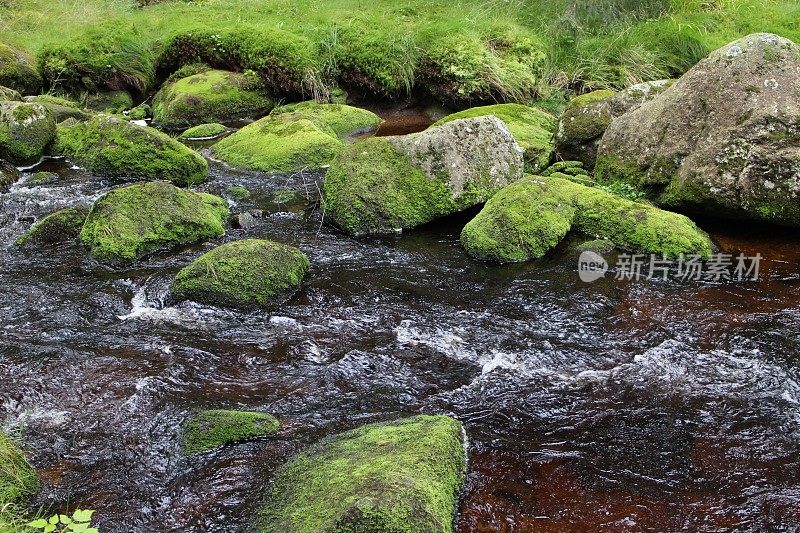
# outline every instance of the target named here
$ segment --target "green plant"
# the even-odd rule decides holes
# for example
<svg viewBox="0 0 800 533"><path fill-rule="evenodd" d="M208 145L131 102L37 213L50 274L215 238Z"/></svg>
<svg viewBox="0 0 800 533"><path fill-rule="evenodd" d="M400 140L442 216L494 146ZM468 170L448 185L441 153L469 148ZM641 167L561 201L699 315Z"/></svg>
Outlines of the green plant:
<svg viewBox="0 0 800 533"><path fill-rule="evenodd" d="M91 526L91 517L95 511L77 509L71 517L63 514L58 514L52 515L49 519L41 518L31 521L26 525L34 529L40 530L44 533L61 532L68 533L98 533L98 529Z"/></svg>

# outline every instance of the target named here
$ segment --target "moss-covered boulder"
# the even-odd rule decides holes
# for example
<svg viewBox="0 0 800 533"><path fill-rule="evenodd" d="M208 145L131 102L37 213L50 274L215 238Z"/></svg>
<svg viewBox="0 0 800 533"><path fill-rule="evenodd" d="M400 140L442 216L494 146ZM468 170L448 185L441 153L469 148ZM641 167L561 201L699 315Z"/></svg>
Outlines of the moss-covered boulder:
<svg viewBox="0 0 800 533"><path fill-rule="evenodd" d="M206 124L203 124L189 128L182 133L180 137L183 139L191 140L212 139L221 135L228 131L227 127L218 123L210 123Z"/></svg>
<svg viewBox="0 0 800 533"><path fill-rule="evenodd" d="M453 519L466 470L463 430L460 422L445 416L417 416L395 422L368 425L324 440L296 456L279 470L257 528L263 533L309 533L323 531L344 531L445 533L453 531Z"/></svg>
<svg viewBox="0 0 800 533"><path fill-rule="evenodd" d="M26 165L36 163L42 156L46 147L53 141L56 131L55 121L49 111L44 107L38 104L14 101L0 102L0 157L15 165Z"/></svg>
<svg viewBox="0 0 800 533"><path fill-rule="evenodd" d="M80 233L80 238L97 261L113 265L122 265L130 263L152 252L174 246L222 236L225 232L225 222L229 214L227 204L222 198L204 193L196 193L180 189L166 182L147 182L114 189L96 201L91 210Z"/></svg>
<svg viewBox="0 0 800 533"><path fill-rule="evenodd" d="M30 228L16 241L16 245L37 244L46 244L55 243L77 238L89 212L89 208L85 206L75 206L57 211L48 215L37 222Z"/></svg>
<svg viewBox="0 0 800 533"><path fill-rule="evenodd" d="M179 272L173 284L173 295L180 300L188 299L208 304L242 308L269 307L297 290L310 267L306 256L295 247L266 240L246 239L225 244L203 255Z"/></svg>
<svg viewBox="0 0 800 533"><path fill-rule="evenodd" d="M119 114L133 106L133 99L129 91L123 90L112 90L103 92L91 93L85 94L83 98L84 106L88 109L100 113L115 114Z"/></svg>
<svg viewBox="0 0 800 533"><path fill-rule="evenodd" d="M395 233L422 225L444 216L459 212L484 202L500 189L522 176L523 166L522 150L501 120L493 116L455 120L419 133L401 136L371 138L348 146L332 165L325 179L323 197L326 218L352 235Z"/></svg>
<svg viewBox="0 0 800 533"><path fill-rule="evenodd" d="M134 124L128 121L104 115L99 115L86 122L59 125L54 152L67 158L97 175L129 179L154 179L170 181L178 185L185 186L205 181L208 174L208 164L202 156L169 136L154 129Z"/></svg>
<svg viewBox="0 0 800 533"><path fill-rule="evenodd" d="M8 87L0 86L0 101L21 101L22 97L20 93L16 90Z"/></svg>
<svg viewBox="0 0 800 533"><path fill-rule="evenodd" d="M214 145L212 153L232 166L271 172L288 172L304 169L315 169L327 166L344 148L345 144L342 139L354 132L377 126L380 122L379 117L368 111L340 104L301 103L278 108L269 115L245 127Z"/></svg>
<svg viewBox="0 0 800 533"><path fill-rule="evenodd" d="M541 257L557 245L571 229L593 237L607 240L624 249L639 253L663 254L673 258L683 254L696 254L706 259L711 255L713 246L708 236L685 216L619 197L603 190L582 185L554 175L550 177L528 176L505 188L488 201L479 214L463 228L460 241L467 252L475 258L500 262L520 262Z"/></svg>
<svg viewBox="0 0 800 533"><path fill-rule="evenodd" d="M93 115L82 108L75 102L62 98L49 95L40 95L36 96L28 96L23 98L23 102L36 103L41 105L48 109L53 116L56 123L59 123L70 118L73 118L78 121L82 121L89 120Z"/></svg>
<svg viewBox="0 0 800 533"><path fill-rule="evenodd" d="M38 171L29 176L26 181L26 185L33 186L39 186L52 184L58 182L60 179L59 175L55 173L46 171Z"/></svg>
<svg viewBox="0 0 800 533"><path fill-rule="evenodd" d="M212 122L223 122L247 117L260 116L270 111L274 105L273 98L264 92L263 83L255 74L230 72L221 70L208 70L165 84L153 98L153 118L155 123L164 128L177 129Z"/></svg>
<svg viewBox="0 0 800 533"><path fill-rule="evenodd" d="M16 48L4 43L0 42L0 85L16 90L23 94L37 94L43 85L43 81L35 66L33 59L26 53Z"/></svg>
<svg viewBox="0 0 800 533"><path fill-rule="evenodd" d="M800 85L800 46L779 36L768 34L754 34L735 41L712 53L654 99L615 120L604 134L599 148L595 176L599 182L610 184L621 182L637 187L658 205L677 210L734 218L763 221L790 226L800 226L800 99L797 92Z"/></svg>
<svg viewBox="0 0 800 533"><path fill-rule="evenodd" d="M0 430L0 505L11 505L21 503L35 494L39 487L39 481L35 471L14 441L5 433Z"/></svg>
<svg viewBox="0 0 800 533"><path fill-rule="evenodd" d="M523 150L526 168L530 172L537 172L543 169L549 163L553 150L553 136L557 121L552 115L538 109L518 104L509 103L492 105L473 108L449 115L434 123L433 127L458 119L492 115L502 120Z"/></svg>
<svg viewBox="0 0 800 533"><path fill-rule="evenodd" d="M126 112L126 115L129 120L145 120L152 117L152 109L150 105L146 103L143 103Z"/></svg>
<svg viewBox="0 0 800 533"><path fill-rule="evenodd" d="M280 422L274 416L262 413L231 410L203 410L196 413L188 420L184 429L183 444L183 453L192 454L211 450L226 444L263 436L271 435L280 430Z"/></svg>

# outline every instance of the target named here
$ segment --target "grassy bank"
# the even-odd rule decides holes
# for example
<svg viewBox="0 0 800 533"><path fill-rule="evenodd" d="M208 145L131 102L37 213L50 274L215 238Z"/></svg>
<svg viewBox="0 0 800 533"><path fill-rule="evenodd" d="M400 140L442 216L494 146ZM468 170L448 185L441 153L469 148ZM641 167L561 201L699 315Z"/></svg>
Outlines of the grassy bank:
<svg viewBox="0 0 800 533"><path fill-rule="evenodd" d="M148 92L179 66L200 60L218 67L257 71L278 95L322 96L334 85L376 96L398 98L419 90L456 107L497 100L526 101L600 87L618 88L635 82L679 75L713 49L737 37L755 31L775 32L800 42L800 5L792 0L467 0L453 2L442 0L288 0L264 1L232 0L165 1L142 7L131 1L3 0L0 4L0 35L5 40L36 54L47 83L71 90L125 88Z"/></svg>
<svg viewBox="0 0 800 533"><path fill-rule="evenodd" d="M27 520L24 511L19 508L20 504L38 489L38 481L35 472L13 440L0 430L0 532L7 533L22 531Z"/></svg>

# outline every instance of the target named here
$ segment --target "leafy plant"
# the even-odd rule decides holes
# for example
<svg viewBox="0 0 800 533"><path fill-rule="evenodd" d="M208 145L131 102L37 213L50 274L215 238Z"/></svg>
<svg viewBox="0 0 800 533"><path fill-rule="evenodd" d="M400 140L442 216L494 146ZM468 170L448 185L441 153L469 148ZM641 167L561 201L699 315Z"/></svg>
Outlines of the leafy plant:
<svg viewBox="0 0 800 533"><path fill-rule="evenodd" d="M91 517L95 511L77 509L71 517L63 514L55 514L48 519L40 518L32 521L27 524L31 528L42 531L42 533L99 533L97 528L91 527Z"/></svg>

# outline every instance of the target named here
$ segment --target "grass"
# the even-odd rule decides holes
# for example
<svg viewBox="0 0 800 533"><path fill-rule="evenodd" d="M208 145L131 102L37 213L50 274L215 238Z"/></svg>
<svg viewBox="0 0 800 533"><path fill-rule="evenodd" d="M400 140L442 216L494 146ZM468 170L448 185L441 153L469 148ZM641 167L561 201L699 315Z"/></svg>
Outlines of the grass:
<svg viewBox="0 0 800 533"><path fill-rule="evenodd" d="M35 471L21 452L12 438L0 430L0 533L22 531L26 519L24 510L20 507L28 497L35 493L38 488L39 484Z"/></svg>
<svg viewBox="0 0 800 533"><path fill-rule="evenodd" d="M8 0L0 10L0 32L7 40L37 55L48 83L71 89L128 88L148 93L159 79L186 63L201 60L219 68L250 69L260 73L275 92L293 96L326 97L328 89L337 85L384 97L402 97L420 89L459 107L494 101L526 101L603 87L618 88L637 82L679 75L714 48L753 31L773 32L800 42L800 4L792 0L436 0L237 0L165 1L144 7L131 0Z"/></svg>

